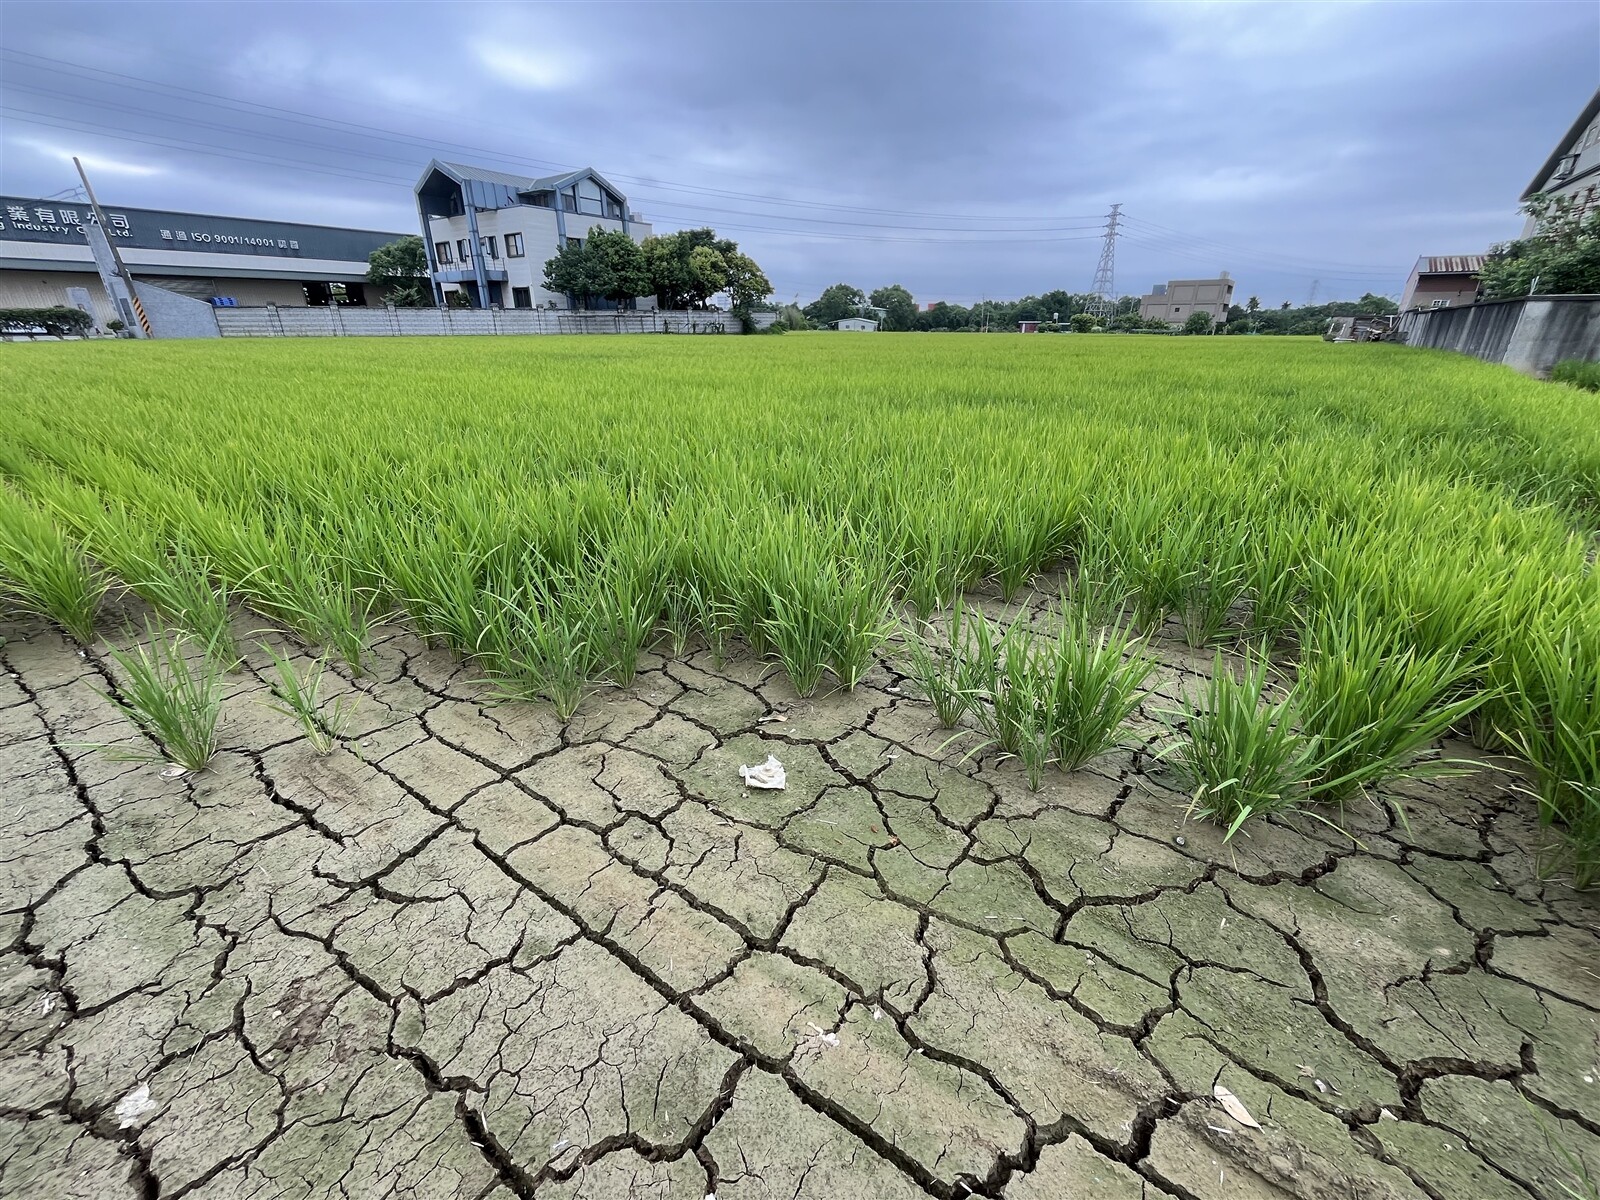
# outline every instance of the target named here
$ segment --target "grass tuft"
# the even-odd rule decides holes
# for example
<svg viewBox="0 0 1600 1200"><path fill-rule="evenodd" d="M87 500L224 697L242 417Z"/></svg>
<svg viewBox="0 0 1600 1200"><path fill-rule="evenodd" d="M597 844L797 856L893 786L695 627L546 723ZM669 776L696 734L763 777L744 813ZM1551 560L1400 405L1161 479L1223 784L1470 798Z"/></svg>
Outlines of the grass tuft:
<svg viewBox="0 0 1600 1200"><path fill-rule="evenodd" d="M206 653L189 656L183 653L190 640L181 635L172 636L146 625L147 641L128 652L113 649L110 653L126 678L119 690L101 693L162 749L162 755L116 749L112 752L118 757L138 761L171 761L191 772L202 770L216 753L221 697L221 671Z"/></svg>

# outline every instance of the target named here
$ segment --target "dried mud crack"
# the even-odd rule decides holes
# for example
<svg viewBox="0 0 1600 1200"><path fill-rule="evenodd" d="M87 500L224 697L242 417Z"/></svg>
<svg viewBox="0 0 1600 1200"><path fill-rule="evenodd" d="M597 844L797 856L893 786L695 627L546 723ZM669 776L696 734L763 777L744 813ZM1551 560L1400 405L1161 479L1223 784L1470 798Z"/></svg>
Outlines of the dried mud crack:
<svg viewBox="0 0 1600 1200"><path fill-rule="evenodd" d="M368 674L328 680L357 706L354 726L326 757L259 701L265 685L251 662L229 679L221 752L206 771L177 780L90 746L144 745L97 691L116 686L114 668L38 627L0 629L0 812L0 1194L44 1198L758 1198L917 1197L1446 1200L1553 1197L1600 1172L1600 906L1537 874L1538 829L1504 769L1402 787L1346 813L1347 837L1307 818L1260 821L1227 845L1212 827L1186 822L1141 719L1118 751L1028 792L1018 771L953 743L886 664L853 690L800 699L757 661L647 658L632 687L593 696L566 727L534 705L491 706L470 669L398 631L376 641ZM1199 681L1209 662L1174 645L1163 647L1162 704ZM745 792L735 769L774 753L786 764L787 790ZM1261 1126L1240 1124L1213 1097L1220 1084Z"/></svg>

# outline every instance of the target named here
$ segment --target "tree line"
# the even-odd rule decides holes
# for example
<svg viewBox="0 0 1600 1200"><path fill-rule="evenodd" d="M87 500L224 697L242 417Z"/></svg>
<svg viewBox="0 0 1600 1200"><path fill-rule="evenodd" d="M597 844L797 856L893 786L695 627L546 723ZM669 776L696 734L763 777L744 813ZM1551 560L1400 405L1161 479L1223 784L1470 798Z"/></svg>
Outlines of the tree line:
<svg viewBox="0 0 1600 1200"><path fill-rule="evenodd" d="M637 297L653 295L661 310L699 310L709 308L712 298L726 294L732 312L747 315L769 295L773 288L761 268L730 239L719 238L713 229L703 228L652 236L638 243L622 231L608 231L596 226L582 239L573 239L545 264L545 288L568 295L580 307L590 307L596 297L625 308Z"/></svg>
<svg viewBox="0 0 1600 1200"><path fill-rule="evenodd" d="M943 301L920 306L908 289L897 283L868 292L841 282L826 288L818 299L802 307L790 306L783 310L783 322L791 328L826 328L847 317L864 316L877 320L884 331L1015 332L1023 322L1039 322L1041 331L1109 329L1114 332L1213 333L1211 315L1203 311L1192 314L1182 326L1140 317L1140 296L1120 296L1107 323L1089 312L1097 297L1091 294L1054 290L1013 300L985 300L968 307ZM1288 300L1276 309L1266 310L1252 295L1244 306L1230 306L1227 320L1215 332L1231 334L1322 334L1332 316L1393 313L1398 307L1388 298L1368 293L1355 301L1335 301L1320 305L1293 306Z"/></svg>

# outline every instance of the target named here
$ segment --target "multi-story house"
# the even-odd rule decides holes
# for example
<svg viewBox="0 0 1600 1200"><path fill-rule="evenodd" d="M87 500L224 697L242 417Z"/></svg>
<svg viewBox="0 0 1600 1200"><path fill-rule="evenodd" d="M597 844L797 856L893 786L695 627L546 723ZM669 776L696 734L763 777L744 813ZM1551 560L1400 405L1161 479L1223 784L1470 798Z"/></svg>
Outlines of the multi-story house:
<svg viewBox="0 0 1600 1200"><path fill-rule="evenodd" d="M1537 193L1553 196L1571 197L1580 211L1600 206L1600 90L1597 90L1519 198L1524 202ZM1523 238L1535 232L1536 222L1530 217L1523 232Z"/></svg>
<svg viewBox="0 0 1600 1200"><path fill-rule="evenodd" d="M544 264L565 246L581 243L592 228L620 231L639 241L651 235L651 226L630 211L626 197L590 168L537 179L434 159L414 188L437 301L447 303L460 291L472 307L566 308L572 299L544 287ZM635 307L654 307L654 297L638 299Z"/></svg>

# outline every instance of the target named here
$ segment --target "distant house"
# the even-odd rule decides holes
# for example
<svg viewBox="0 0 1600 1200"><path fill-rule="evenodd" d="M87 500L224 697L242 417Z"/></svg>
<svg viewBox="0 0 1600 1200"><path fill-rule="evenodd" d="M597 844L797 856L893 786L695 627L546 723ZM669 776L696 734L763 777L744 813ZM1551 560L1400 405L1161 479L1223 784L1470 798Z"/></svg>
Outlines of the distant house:
<svg viewBox="0 0 1600 1200"><path fill-rule="evenodd" d="M1143 320L1160 320L1175 326L1182 326L1195 311L1208 312L1217 325L1225 324L1232 301L1235 283L1226 271L1216 278L1170 280L1165 284L1153 285L1151 293L1141 298L1140 315Z"/></svg>
<svg viewBox="0 0 1600 1200"><path fill-rule="evenodd" d="M1400 303L1401 312L1415 308L1432 308L1455 307L1475 303L1478 294L1479 276L1485 260L1485 255L1456 255L1452 256L1423 256L1418 259L1407 280Z"/></svg>
<svg viewBox="0 0 1600 1200"><path fill-rule="evenodd" d="M1600 90L1597 90L1522 194L1520 199L1525 202L1536 193L1573 198L1580 211L1600 205ZM1526 237L1534 232L1535 222L1530 218L1522 235Z"/></svg>
<svg viewBox="0 0 1600 1200"><path fill-rule="evenodd" d="M1026 333L1034 333L1038 332L1040 322L1035 319L1030 321L1019 321L1019 332Z"/></svg>
<svg viewBox="0 0 1600 1200"><path fill-rule="evenodd" d="M877 332L880 326L877 321L862 317L849 317L838 320L833 323L833 328L839 331L858 332Z"/></svg>

